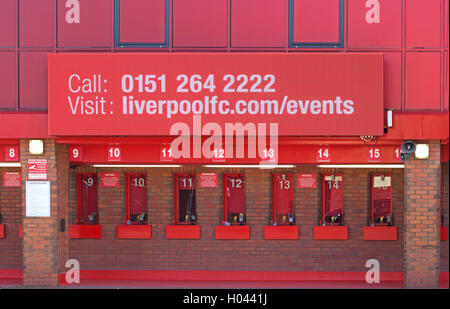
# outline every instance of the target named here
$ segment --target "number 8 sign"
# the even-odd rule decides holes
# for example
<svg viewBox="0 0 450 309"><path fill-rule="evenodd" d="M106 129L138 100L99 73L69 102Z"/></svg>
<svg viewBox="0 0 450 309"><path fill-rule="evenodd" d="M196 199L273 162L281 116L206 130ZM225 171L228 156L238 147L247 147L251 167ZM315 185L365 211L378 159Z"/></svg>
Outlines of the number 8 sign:
<svg viewBox="0 0 450 309"><path fill-rule="evenodd" d="M8 161L19 161L19 148L15 146L11 146L9 147L5 147L5 160Z"/></svg>

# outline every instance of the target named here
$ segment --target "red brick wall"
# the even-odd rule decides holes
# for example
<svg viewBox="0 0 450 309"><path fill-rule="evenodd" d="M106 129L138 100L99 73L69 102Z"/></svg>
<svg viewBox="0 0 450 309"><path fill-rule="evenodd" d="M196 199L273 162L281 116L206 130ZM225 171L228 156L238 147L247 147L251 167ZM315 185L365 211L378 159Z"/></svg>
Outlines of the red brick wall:
<svg viewBox="0 0 450 309"><path fill-rule="evenodd" d="M300 240L264 240L264 226L269 224L271 216L271 173L287 170L231 169L210 169L199 166L189 166L181 168L113 169L120 174L120 188L103 188L99 186L99 203L100 223L102 227L102 239L70 239L70 257L78 259L82 269L135 269L158 270L239 270L316 271L365 271L365 261L374 257L380 261L382 271L403 271L403 170L397 169L384 171L363 169L347 170L320 170L313 166L300 167L287 171L293 173L316 173L319 179L319 173L341 173L344 177L345 221L349 228L349 241L313 241L313 226L319 224L320 198L320 186L316 189L295 189L295 203L296 219L300 227ZM173 222L173 172L218 172L219 188L197 188L197 205L198 223L201 227L201 240L166 240L165 235L165 226ZM394 193L394 219L399 231L397 241L363 241L363 228L369 221L369 193L370 183L369 172L393 173ZM222 222L222 176L224 172L245 173L247 221L250 228L250 240L234 240L222 241L214 239L214 227ZM123 224L125 212L124 172L147 172L149 222L152 226L152 240L126 240L116 239L116 224ZM70 170L70 224L74 224L77 211L76 172L111 172L111 169L96 169L92 167L79 167Z"/></svg>
<svg viewBox="0 0 450 309"><path fill-rule="evenodd" d="M21 187L3 187L3 173L8 172L20 172L20 168L0 168L0 213L3 218L3 224L5 224L5 238L0 238L0 269L22 269L22 241L19 237L19 226L22 222L21 215Z"/></svg>
<svg viewBox="0 0 450 309"><path fill-rule="evenodd" d="M36 156L29 153L28 145L29 140L20 140L22 173L22 181L28 180L28 159L47 159L48 179L51 183L51 198L50 217L26 217L26 197L25 186L23 186L22 195L23 236L23 282L25 286L56 286L58 283L58 244L55 240L57 239L58 215L58 175L56 166L57 156L57 146L54 139L46 139L44 142L44 154Z"/></svg>
<svg viewBox="0 0 450 309"><path fill-rule="evenodd" d="M405 250L404 254L405 264L405 287L410 288L435 288L439 286L440 244L440 220L441 172L440 143L434 142L430 142L430 157L426 160L420 160L412 159L405 162L405 223L406 227L405 232Z"/></svg>

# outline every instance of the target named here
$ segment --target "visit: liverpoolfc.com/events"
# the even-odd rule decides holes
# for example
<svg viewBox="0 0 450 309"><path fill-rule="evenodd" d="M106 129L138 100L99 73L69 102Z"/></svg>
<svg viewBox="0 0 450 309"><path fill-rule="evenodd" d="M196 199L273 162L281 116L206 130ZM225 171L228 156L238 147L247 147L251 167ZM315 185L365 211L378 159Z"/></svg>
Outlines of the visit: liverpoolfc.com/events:
<svg viewBox="0 0 450 309"><path fill-rule="evenodd" d="M352 115L354 112L354 104L353 100L347 99L341 99L340 95L332 99L317 100L315 99L304 99L300 100L290 99L286 94L281 102L277 99L243 100L244 99L236 100L233 104L225 99L221 99L217 96L204 96L203 99L189 100L184 99L180 100L168 99L148 100L136 99L132 96L122 96L122 113L125 115L164 115L169 119L174 115L180 114L185 115L193 114L198 115L284 115L337 115L335 114Z"/></svg>

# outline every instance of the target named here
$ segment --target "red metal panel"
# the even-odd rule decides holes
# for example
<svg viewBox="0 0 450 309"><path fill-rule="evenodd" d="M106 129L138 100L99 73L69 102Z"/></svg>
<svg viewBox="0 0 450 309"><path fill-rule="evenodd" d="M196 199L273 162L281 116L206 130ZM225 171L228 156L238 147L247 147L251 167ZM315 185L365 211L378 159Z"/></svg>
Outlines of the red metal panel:
<svg viewBox="0 0 450 309"><path fill-rule="evenodd" d="M0 47L17 47L17 0L2 0L0 3Z"/></svg>
<svg viewBox="0 0 450 309"><path fill-rule="evenodd" d="M126 203L129 204L129 220L130 220L132 216L135 216L143 213L147 215L147 192L146 179L145 174L131 174L127 176L127 181L129 182L127 187L129 187L129 201Z"/></svg>
<svg viewBox="0 0 450 309"><path fill-rule="evenodd" d="M167 225L166 228L166 238L169 239L200 239L200 226L198 225Z"/></svg>
<svg viewBox="0 0 450 309"><path fill-rule="evenodd" d="M273 183L272 181L273 209L273 214L271 223L279 225L287 225L294 224L294 212L295 214L294 205L294 186L295 186L293 174L277 174L272 175ZM292 222L288 221L290 216L292 216Z"/></svg>
<svg viewBox="0 0 450 309"><path fill-rule="evenodd" d="M97 174L93 173L83 173L78 175L77 179L78 185L78 214L77 223L84 224L98 224L99 220L98 205L98 183ZM89 220L89 215L96 215L93 222Z"/></svg>
<svg viewBox="0 0 450 309"><path fill-rule="evenodd" d="M359 140L350 144L334 145L327 146L331 154L331 159L325 163L335 164L340 163L371 163L374 161L370 159L370 148L365 145ZM293 142L279 145L279 164L310 164L323 163L317 161L316 154L317 147L313 144L300 144ZM121 146L123 150L123 157L121 163L131 163L138 164L142 163L153 164L160 164L159 159L159 144L150 145L143 141L142 144L129 145L125 144ZM107 163L106 152L108 140L105 140L106 145L83 145L83 159L76 162L85 163ZM382 154L380 160L376 163L401 163L398 151L401 142L394 142L389 144L381 145L376 147ZM206 158L182 158L176 159L170 163L177 164L221 164ZM425 135L427 137L443 137L435 139L444 139L445 131L441 130L449 127L444 125L444 120L449 120L443 116L442 125L440 124L439 117L433 117L429 122L425 122L424 127L429 123L435 122L441 132L440 135ZM260 158L235 158L226 160L226 164L260 164ZM401 117L399 123L400 128L406 126L407 119L423 121L423 118L411 117L404 120ZM403 140L405 135L393 135L395 140ZM413 134L405 136L423 136L423 135ZM316 141L317 144L323 143L325 141ZM79 140L74 141L79 144Z"/></svg>
<svg viewBox="0 0 450 309"><path fill-rule="evenodd" d="M371 220L370 225L392 225L392 185L393 187L392 179L392 175L371 175ZM382 176L384 176L385 183L381 187L379 182L377 185L375 177L379 179L383 180Z"/></svg>
<svg viewBox="0 0 450 309"><path fill-rule="evenodd" d="M440 237L441 241L446 241L447 239L447 233L448 235L447 227L445 226L441 226L440 232L441 236Z"/></svg>
<svg viewBox="0 0 450 309"><path fill-rule="evenodd" d="M47 113L29 113L21 112L19 113L0 113L0 138L48 138L48 117ZM0 94L1 97L1 91Z"/></svg>
<svg viewBox="0 0 450 309"><path fill-rule="evenodd" d="M384 55L384 109L401 110L402 99L401 92L402 57L400 52L386 52L382 55Z"/></svg>
<svg viewBox="0 0 450 309"><path fill-rule="evenodd" d="M288 240L288 239L295 240L299 239L299 231L298 226L264 226L264 239L267 240L283 239Z"/></svg>
<svg viewBox="0 0 450 309"><path fill-rule="evenodd" d="M174 196L175 194L174 203L174 224L196 224L196 212L195 179L195 175L191 174L174 174Z"/></svg>
<svg viewBox="0 0 450 309"><path fill-rule="evenodd" d="M441 4L441 0L426 0L426 6L422 0L408 0L406 3L406 47L414 47L437 48L441 46L442 29Z"/></svg>
<svg viewBox="0 0 450 309"><path fill-rule="evenodd" d="M340 175L322 175L322 219L321 224L326 223L326 225L343 225L343 219L344 215L343 210L344 205L343 200L343 177Z"/></svg>
<svg viewBox="0 0 450 309"><path fill-rule="evenodd" d="M74 239L101 239L102 227L101 225L80 225L76 224L78 225L69 225L69 238Z"/></svg>
<svg viewBox="0 0 450 309"><path fill-rule="evenodd" d="M173 0L173 47L227 47L227 0L217 0L213 1L207 0Z"/></svg>
<svg viewBox="0 0 450 309"><path fill-rule="evenodd" d="M19 95L20 99L19 106L23 109L47 109L48 105L47 100L48 94L47 77L48 79L47 68L47 52L22 52L19 56L19 71L20 77L19 84L20 88Z"/></svg>
<svg viewBox="0 0 450 309"><path fill-rule="evenodd" d="M69 23L66 19L66 15L73 11L74 6L66 7L67 0L58 0L58 47L108 47L112 46L113 39L113 35L112 31L113 27L113 1L109 0L78 0L80 12L80 17L79 22L73 22Z"/></svg>
<svg viewBox="0 0 450 309"><path fill-rule="evenodd" d="M323 0L319 1L315 0L294 0L293 19L293 41L296 43L332 43L339 42L339 16L340 0Z"/></svg>
<svg viewBox="0 0 450 309"><path fill-rule="evenodd" d="M449 110L449 55L448 51L445 51L444 54L444 102L443 109L447 111Z"/></svg>
<svg viewBox="0 0 450 309"><path fill-rule="evenodd" d="M381 0L375 1L368 7L365 5L370 1L352 0L348 0L348 46L351 48L401 48L402 32L402 0ZM379 12L378 16L376 14Z"/></svg>
<svg viewBox="0 0 450 309"><path fill-rule="evenodd" d="M347 240L348 238L348 227L346 226L314 226L313 235L313 239L316 240Z"/></svg>
<svg viewBox="0 0 450 309"><path fill-rule="evenodd" d="M165 40L165 0L120 0L120 42L125 43L163 43Z"/></svg>
<svg viewBox="0 0 450 309"><path fill-rule="evenodd" d="M443 41L444 48L448 48L449 44L449 0L444 0L444 24L443 22L444 30L444 43Z"/></svg>
<svg viewBox="0 0 450 309"><path fill-rule="evenodd" d="M287 10L286 5L287 1L273 0L231 0L231 47L284 47L287 43Z"/></svg>
<svg viewBox="0 0 450 309"><path fill-rule="evenodd" d="M228 222L232 224L245 224L245 180L244 175L238 175L224 174L224 216L223 220ZM239 222L239 215L243 213L243 222Z"/></svg>
<svg viewBox="0 0 450 309"><path fill-rule="evenodd" d="M116 235L118 239L151 239L151 225L118 225L117 228L117 233Z"/></svg>
<svg viewBox="0 0 450 309"><path fill-rule="evenodd" d="M158 282L156 286L160 286L161 281L194 282L192 281L215 282L220 281L224 282L229 281L253 282L249 286L254 287L254 282L289 282L291 287L296 282L307 282L301 287L310 287L312 281L325 283L334 282L344 282L359 283L368 289L372 286L365 281L366 271L257 271L253 270L247 271L235 271L227 270L221 271L175 270L114 270L110 269L98 270L86 270L82 269L80 272L82 280L82 284L87 281L86 286L96 284L90 280L99 280L98 284L105 287L105 280L112 280L115 286L120 286L124 285L125 281L146 281L142 286L148 285L149 281ZM385 282L399 284L394 287L403 287L404 275L403 271L397 272L387 272L381 271L380 276L381 282ZM21 278L22 270L5 270L1 269L0 275L13 276ZM59 277L61 285L67 285L65 278L66 274L62 273ZM441 272L441 280L448 280L448 272ZM123 281L120 285L113 281ZM288 285L282 285L283 288Z"/></svg>
<svg viewBox="0 0 450 309"><path fill-rule="evenodd" d="M364 240L391 240L389 241L397 240L397 227L393 226L377 226L373 227L371 226L366 226L368 227L364 227Z"/></svg>
<svg viewBox="0 0 450 309"><path fill-rule="evenodd" d="M215 226L215 239L219 239L223 240L227 239L231 240L232 239L246 240L250 239L250 227L248 226Z"/></svg>
<svg viewBox="0 0 450 309"><path fill-rule="evenodd" d="M19 43L20 47L53 47L55 44L56 29L55 28L56 10L55 6L56 4L55 0L42 0L38 1L34 0L21 0L19 3Z"/></svg>
<svg viewBox="0 0 450 309"><path fill-rule="evenodd" d="M405 96L405 110L441 110L441 62L440 53L436 52L410 52L406 54L406 74L405 81L406 85Z"/></svg>
<svg viewBox="0 0 450 309"><path fill-rule="evenodd" d="M0 224L0 238L5 238L5 224Z"/></svg>
<svg viewBox="0 0 450 309"><path fill-rule="evenodd" d="M13 108L17 108L17 89L16 85L17 81L17 69L16 52L4 52L0 51L0 110L4 108L9 109Z"/></svg>

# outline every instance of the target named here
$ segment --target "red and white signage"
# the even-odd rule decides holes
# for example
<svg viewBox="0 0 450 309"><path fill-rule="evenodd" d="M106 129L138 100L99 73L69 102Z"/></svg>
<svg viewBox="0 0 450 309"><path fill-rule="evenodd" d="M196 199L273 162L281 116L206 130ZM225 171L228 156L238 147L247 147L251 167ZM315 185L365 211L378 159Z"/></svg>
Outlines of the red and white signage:
<svg viewBox="0 0 450 309"><path fill-rule="evenodd" d="M101 187L119 187L119 174L117 173L101 173Z"/></svg>
<svg viewBox="0 0 450 309"><path fill-rule="evenodd" d="M172 151L171 146L172 145L168 144L160 147L160 161L163 162L168 162L173 161Z"/></svg>
<svg viewBox="0 0 450 309"><path fill-rule="evenodd" d="M83 159L83 148L80 146L73 146L69 147L69 156L70 162L81 162Z"/></svg>
<svg viewBox="0 0 450 309"><path fill-rule="evenodd" d="M318 148L316 152L316 161L319 162L331 162L331 152L329 147L320 147L322 148Z"/></svg>
<svg viewBox="0 0 450 309"><path fill-rule="evenodd" d="M3 186L6 187L21 187L21 173L19 172L7 172L3 174Z"/></svg>
<svg viewBox="0 0 450 309"><path fill-rule="evenodd" d="M28 177L31 181L31 179L36 180L46 180L47 178L48 173L47 168L47 160L45 159L29 159L28 162Z"/></svg>
<svg viewBox="0 0 450 309"><path fill-rule="evenodd" d="M108 147L108 155L107 160L110 161L116 161L120 162L122 159L122 148L118 146L112 146Z"/></svg>
<svg viewBox="0 0 450 309"><path fill-rule="evenodd" d="M298 174L297 187L298 188L316 188L316 175L314 174Z"/></svg>
<svg viewBox="0 0 450 309"><path fill-rule="evenodd" d="M217 188L218 184L218 178L216 173L200 173L199 176L199 187L202 188Z"/></svg>
<svg viewBox="0 0 450 309"><path fill-rule="evenodd" d="M383 55L375 53L155 53L91 53L82 54L59 53L49 55L49 134L59 136L68 135L89 136L100 135L168 136L176 123L188 126L189 132L184 131L183 135L209 135L209 123L217 124L226 133L226 124L251 123L278 124L277 134L281 136L338 136L383 135ZM192 124L196 115L205 126Z"/></svg>
<svg viewBox="0 0 450 309"><path fill-rule="evenodd" d="M6 146L5 149L5 153L4 155L5 161L19 161L19 147L17 146Z"/></svg>

